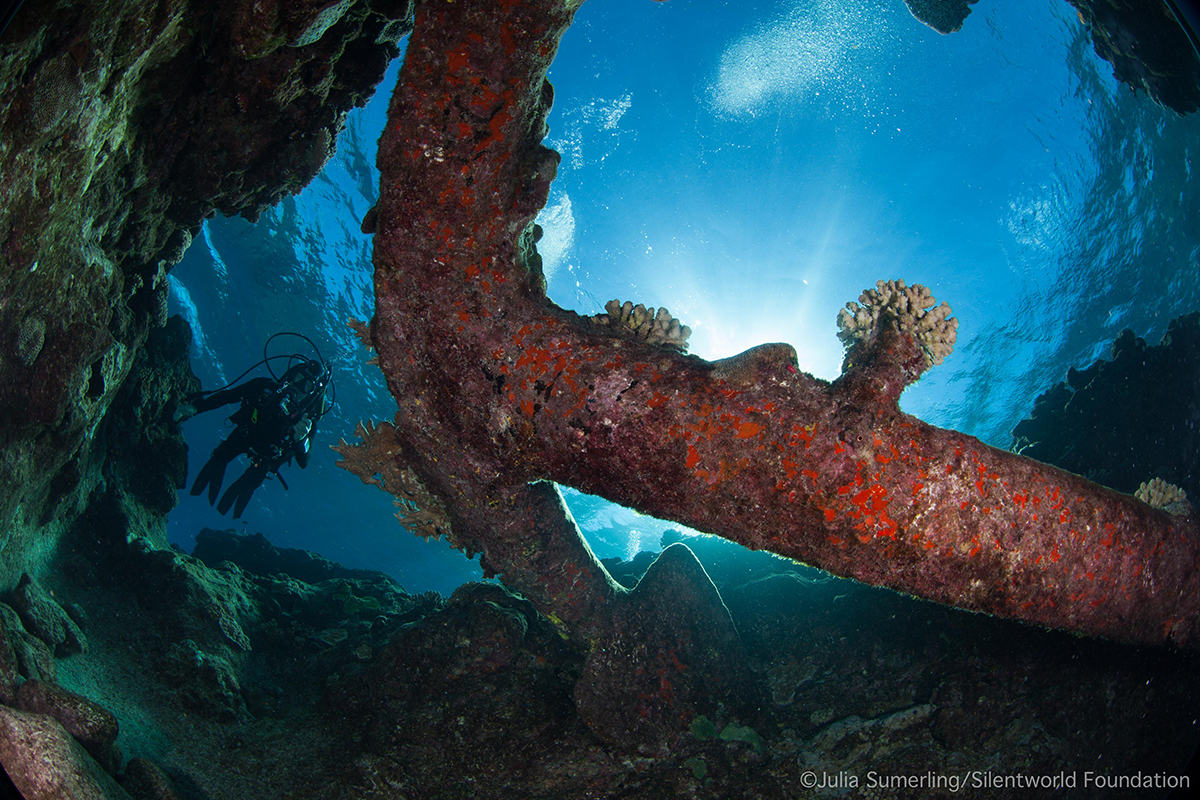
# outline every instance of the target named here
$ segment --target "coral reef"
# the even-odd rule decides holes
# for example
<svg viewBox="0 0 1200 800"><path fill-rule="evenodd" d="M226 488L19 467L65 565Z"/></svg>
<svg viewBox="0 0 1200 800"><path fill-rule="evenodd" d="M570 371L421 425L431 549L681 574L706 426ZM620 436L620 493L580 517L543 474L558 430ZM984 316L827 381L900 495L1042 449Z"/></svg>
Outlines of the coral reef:
<svg viewBox="0 0 1200 800"><path fill-rule="evenodd" d="M275 547L261 534L245 535L233 530L220 531L206 528L198 532L192 556L211 568L218 568L222 562L232 562L243 570L260 575L286 574L302 582L313 583L334 579L367 580L387 580L387 575L376 570L350 569L308 551Z"/></svg>
<svg viewBox="0 0 1200 800"><path fill-rule="evenodd" d="M156 551L116 536L83 555L103 568L96 582L63 581L54 586L61 603L83 606L94 620L89 651L62 659L57 682L17 675L17 699L0 705L0 757L28 800L73 796L154 798L324 797L345 800L382 796L460 798L787 797L795 794L807 769L848 776L847 798L870 797L866 775L1074 770L1101 760L1112 774L1177 773L1195 745L1194 656L1088 640L958 611L825 576L769 554L741 551L717 538L667 535L668 546L644 575L641 602L624 607L632 626L588 652L574 646L527 600L495 583L464 585L449 598L407 595L385 576L300 581L263 561L255 573L226 562L212 569L179 552ZM710 626L725 629L722 655L747 695L696 693ZM684 697L677 726L652 719L668 691ZM250 649L234 648L223 631L222 615L237 616ZM692 574L718 575L726 602L717 606L700 599L715 590ZM616 677L598 666L628 656L639 669ZM681 620L673 609L700 604L713 616ZM1120 797L1121 793L1076 789L1065 797ZM260 536L236 553L260 558ZM179 608L162 601L171 590L186 598Z"/></svg>
<svg viewBox="0 0 1200 800"><path fill-rule="evenodd" d="M686 351L692 328L682 324L670 314L666 307L647 309L643 304L633 305L630 300L622 304L619 300L615 299L605 304L606 313L595 315L589 318L596 324L611 328L637 341L665 346L681 351Z"/></svg>
<svg viewBox="0 0 1200 800"><path fill-rule="evenodd" d="M1070 637L822 577L779 559L705 561L680 545L618 572L632 588L619 587L583 541L549 478L865 581L1002 616L1140 643L1197 644L1195 523L903 415L894 402L905 385L950 352L954 321L917 287L883 283L847 312L848 364L833 385L800 373L790 345L767 345L712 364L683 354L688 329L664 311L611 303L608 325L586 322L546 300L532 221L556 172L557 156L540 145L553 92L543 77L578 2L424 3L380 153L382 199L362 225L376 234L377 317L358 335L376 349L400 408L394 423L359 425L360 445L338 444L345 468L398 497L402 524L420 535L445 537L507 583L463 586L451 599L408 595L385 575L354 572L255 540L206 537L207 561L167 549L162 519L182 482L183 443L171 419L175 398L192 389L186 325L165 318L166 278L204 217L216 211L252 218L311 178L328 159L345 111L370 94L412 18L408 1L130 2L116 4L24 3L0 44L0 325L0 585L15 608L0 602L0 758L29 800L64 797L522 797L793 796L804 771L1059 770L1100 762L1122 772L1176 770L1194 746L1193 656ZM1071 388L1082 407L1093 376Z"/></svg>
<svg viewBox="0 0 1200 800"><path fill-rule="evenodd" d="M12 605L19 614L26 629L54 649L56 655L62 656L85 651L87 647L87 640L77 623L48 593L26 573L12 594Z"/></svg>

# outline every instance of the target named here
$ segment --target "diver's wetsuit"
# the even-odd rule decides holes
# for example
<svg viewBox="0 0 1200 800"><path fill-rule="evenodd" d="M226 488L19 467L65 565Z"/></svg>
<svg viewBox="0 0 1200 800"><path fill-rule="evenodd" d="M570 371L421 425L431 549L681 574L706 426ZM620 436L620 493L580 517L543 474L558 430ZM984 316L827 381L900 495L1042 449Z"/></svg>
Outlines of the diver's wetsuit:
<svg viewBox="0 0 1200 800"><path fill-rule="evenodd" d="M302 468L307 466L315 433L315 419L320 413L323 391L314 389L304 376L290 371L279 382L265 377L254 378L241 385L193 400L194 414L239 401L242 407L229 418L236 427L232 433L214 449L208 461L200 471L189 493L199 496L207 485L210 504L217 502L227 464L240 454L249 454L252 464L228 489L217 504L217 510L223 515L233 506L234 518L239 518L251 496L268 475L292 459Z"/></svg>

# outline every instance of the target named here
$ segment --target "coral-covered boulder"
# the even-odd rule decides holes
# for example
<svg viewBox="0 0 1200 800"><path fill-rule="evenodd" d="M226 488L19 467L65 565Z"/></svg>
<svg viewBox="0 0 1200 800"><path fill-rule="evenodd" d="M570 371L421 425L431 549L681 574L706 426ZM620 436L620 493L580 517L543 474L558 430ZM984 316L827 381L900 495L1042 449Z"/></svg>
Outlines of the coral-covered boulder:
<svg viewBox="0 0 1200 800"><path fill-rule="evenodd" d="M13 783L26 800L129 800L129 795L100 766L58 721L51 717L0 706L0 760Z"/></svg>
<svg viewBox="0 0 1200 800"><path fill-rule="evenodd" d="M115 745L119 730L118 720L112 713L98 703L61 687L36 680L29 680L22 684L17 693L17 706L24 711L50 716L56 720L111 774L119 771L122 759L119 751Z"/></svg>

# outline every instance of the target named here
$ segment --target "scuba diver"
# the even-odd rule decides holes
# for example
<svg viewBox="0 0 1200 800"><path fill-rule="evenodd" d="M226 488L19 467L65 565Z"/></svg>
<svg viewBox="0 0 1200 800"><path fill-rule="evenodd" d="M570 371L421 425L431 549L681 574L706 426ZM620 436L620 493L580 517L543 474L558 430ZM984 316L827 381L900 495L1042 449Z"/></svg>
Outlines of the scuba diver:
<svg viewBox="0 0 1200 800"><path fill-rule="evenodd" d="M239 518L254 492L271 473L278 477L284 488L288 487L278 469L294 459L302 469L308 465L317 422L333 407L324 394L332 384L330 365L317 354L316 358L294 355L266 357L267 345L277 336L294 334L280 334L271 336L264 347L264 359L222 389L198 393L184 398L175 415L178 421L237 401L242 406L228 418L235 428L214 450L194 481L189 493L197 497L207 487L209 501L223 516L232 506L235 518ZM227 464L240 454L248 454L252 464L226 491L217 504ZM271 377L257 377L235 386L241 378L260 365L266 365ZM288 367L281 377L275 378L269 362L281 358L288 359Z"/></svg>

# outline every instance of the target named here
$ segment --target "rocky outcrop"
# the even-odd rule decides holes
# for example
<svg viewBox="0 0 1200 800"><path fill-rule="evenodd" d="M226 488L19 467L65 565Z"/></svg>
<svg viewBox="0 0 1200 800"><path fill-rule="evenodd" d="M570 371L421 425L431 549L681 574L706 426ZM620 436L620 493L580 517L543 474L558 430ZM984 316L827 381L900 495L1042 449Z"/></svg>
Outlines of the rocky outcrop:
<svg viewBox="0 0 1200 800"><path fill-rule="evenodd" d="M309 551L274 546L261 534L244 535L232 530L221 531L205 528L198 533L192 555L214 569L223 561L232 562L245 571L264 576L282 573L297 580L311 584L333 579L346 579L390 582L392 578L377 570L351 569Z"/></svg>
<svg viewBox="0 0 1200 800"><path fill-rule="evenodd" d="M126 516L137 520L134 529L160 547L166 547L165 516L178 502L178 490L184 487L187 474L187 445L179 425L173 418L179 399L199 390L200 383L190 368L191 330L180 316L169 318L162 327L151 329L142 348L135 354L128 374L98 431L98 439L105 447L107 456L102 471L103 477Z"/></svg>
<svg viewBox="0 0 1200 800"><path fill-rule="evenodd" d="M87 650L87 640L77 623L54 599L26 574L22 578L12 595L12 604L20 615L26 629L54 649L56 655L63 656Z"/></svg>
<svg viewBox="0 0 1200 800"><path fill-rule="evenodd" d="M1112 64L1114 77L1135 91L1143 91L1159 103L1181 114L1193 113L1200 107L1200 59L1174 10L1165 0L1067 0L1077 11L1082 22L1089 28L1096 53Z"/></svg>
<svg viewBox="0 0 1200 800"><path fill-rule="evenodd" d="M944 34L952 33L961 29L966 18L971 12L971 6L978 0L905 0L907 6L914 17L938 32Z"/></svg>
<svg viewBox="0 0 1200 800"><path fill-rule="evenodd" d="M1068 0L1090 33L1096 53L1112 65L1114 77L1136 91L1145 92L1160 104L1181 114L1191 113L1200 108L1200 57L1184 28L1185 24L1195 25L1200 19L1186 2L1178 4L1164 0ZM904 0L914 17L939 33L948 34L960 30L977 0Z"/></svg>
<svg viewBox="0 0 1200 800"><path fill-rule="evenodd" d="M1158 478L1182 488L1189 498L1200 498L1200 311L1171 321L1159 345L1153 346L1127 329L1113 342L1110 359L1101 359L1083 369L1070 369L1065 379L1037 397L1030 417L1013 428L1013 450L1085 476L1126 493L1134 493L1141 483Z"/></svg>
<svg viewBox="0 0 1200 800"><path fill-rule="evenodd" d="M62 2L21 4L0 39L0 269L0 554L0 588L12 588L22 571L34 572L87 502L102 473L106 455L94 435L135 367L148 333L166 322L166 273L180 258L204 217L218 212L255 218L261 210L312 180L329 156L347 111L370 97L410 22L409 0L212 4L180 0L144 0L99 4ZM134 498L155 515L170 506L177 467L152 476L145 466L158 455L177 465L180 445L160 428L161 394L112 427L128 437L106 441L125 461L108 469L128 483L119 500ZM152 394L167 387L144 380L128 392Z"/></svg>
<svg viewBox="0 0 1200 800"><path fill-rule="evenodd" d="M17 673L15 697L0 708L0 750L9 735L23 747L9 771L29 797L117 797L110 775L134 798L326 797L339 800L395 795L450 798L789 797L802 787L806 770L859 780L846 797L866 797L864 776L1029 770L1054 773L1101 760L1113 774L1177 773L1194 747L1194 655L1132 648L1055 633L955 610L832 578L763 553L736 552L716 538L688 537L706 569L680 544L671 545L625 602L615 634L588 653L576 647L526 599L495 583L467 584L449 598L405 595L387 578L338 578L308 583L279 572L256 574L227 561L210 567L189 556L117 539L92 558L106 569L92 579L56 584L55 601L87 609L89 649L58 660L59 680ZM723 666L727 688L745 680L749 698L715 692L703 673ZM55 657L1 604L6 642L27 635ZM724 605L711 603L712 587L697 578L710 570L722 585ZM655 717L673 692L678 726ZM1120 797L1089 789L1066 797ZM51 771L30 759L54 758Z"/></svg>

